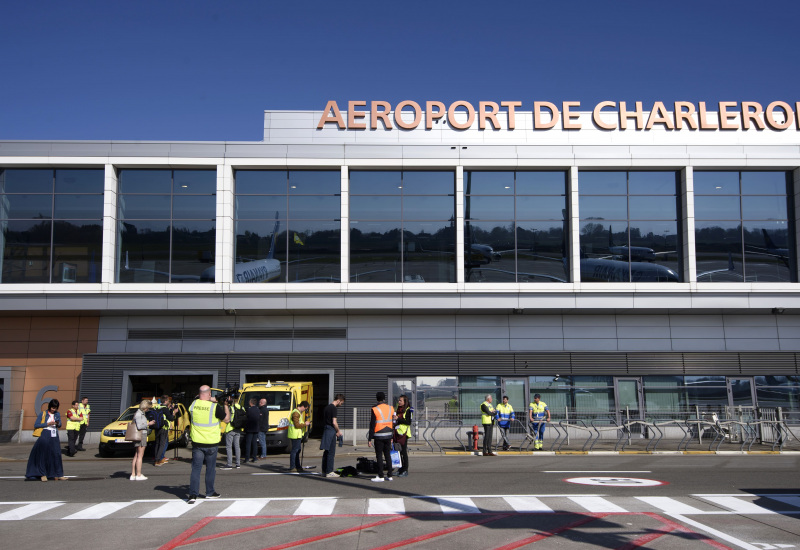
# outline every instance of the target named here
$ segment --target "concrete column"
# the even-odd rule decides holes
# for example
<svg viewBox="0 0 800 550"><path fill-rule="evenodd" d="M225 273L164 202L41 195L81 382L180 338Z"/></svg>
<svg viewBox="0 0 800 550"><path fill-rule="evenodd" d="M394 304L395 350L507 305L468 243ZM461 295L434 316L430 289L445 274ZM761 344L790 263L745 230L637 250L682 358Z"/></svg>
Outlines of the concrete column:
<svg viewBox="0 0 800 550"><path fill-rule="evenodd" d="M118 238L118 227L122 220L117 220L118 204L118 176L114 165L106 163L104 178L104 199L102 252L100 282L105 286L117 282L119 269L124 261L117 246Z"/></svg>
<svg viewBox="0 0 800 550"><path fill-rule="evenodd" d="M695 237L694 195L693 186L693 166L687 166L681 170L680 176L681 178L680 191L679 189L681 204L681 222L680 226L682 234L683 274L683 282L695 283L697 274L696 266Z"/></svg>
<svg viewBox="0 0 800 550"><path fill-rule="evenodd" d="M565 235L568 245L566 253L569 255L570 261L569 272L570 270L570 282L580 282L580 243L579 234L580 228L579 197L578 166L571 166L569 172L567 194L567 202L569 206L569 211L564 214L569 216L567 227L568 235Z"/></svg>

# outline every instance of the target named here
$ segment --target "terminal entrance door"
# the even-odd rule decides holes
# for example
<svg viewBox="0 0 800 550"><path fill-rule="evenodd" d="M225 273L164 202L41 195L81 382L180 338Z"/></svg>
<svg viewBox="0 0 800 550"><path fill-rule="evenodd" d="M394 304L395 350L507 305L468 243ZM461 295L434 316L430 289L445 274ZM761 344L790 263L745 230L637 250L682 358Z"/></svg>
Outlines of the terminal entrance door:
<svg viewBox="0 0 800 550"><path fill-rule="evenodd" d="M727 380L727 387L729 404L732 409L729 418L741 422L747 422L755 420L755 408L757 404L755 392L755 385L752 377L729 378Z"/></svg>
<svg viewBox="0 0 800 550"><path fill-rule="evenodd" d="M416 405L416 382L415 378L389 378L389 390L388 403L396 411L398 398L402 395L406 396L413 410L412 421L412 436L416 437L418 434L418 423L423 413L417 410Z"/></svg>
<svg viewBox="0 0 800 550"><path fill-rule="evenodd" d="M527 411L528 405L530 401L528 393L528 379L524 377L502 378L502 393L500 403L502 403L502 396L508 396L509 400L509 404L513 407L515 414L515 418L526 425Z"/></svg>
<svg viewBox="0 0 800 550"><path fill-rule="evenodd" d="M619 377L615 379L616 389L616 396L618 419L618 423L626 423L632 421L644 420L643 396L642 381L640 377ZM637 424L630 427L631 433L643 436L642 425Z"/></svg>

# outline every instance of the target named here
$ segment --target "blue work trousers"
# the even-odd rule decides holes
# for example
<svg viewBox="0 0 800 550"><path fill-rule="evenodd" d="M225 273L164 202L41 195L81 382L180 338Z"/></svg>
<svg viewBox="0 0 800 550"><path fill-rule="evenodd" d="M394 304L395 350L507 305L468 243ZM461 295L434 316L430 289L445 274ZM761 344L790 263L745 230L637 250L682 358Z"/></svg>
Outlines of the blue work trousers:
<svg viewBox="0 0 800 550"><path fill-rule="evenodd" d="M218 450L217 446L207 447L199 447L193 446L192 451L192 464L190 482L190 495L199 495L199 490L200 474L204 463L206 467L205 480L206 495L212 495L215 491L214 485L216 473L216 459Z"/></svg>

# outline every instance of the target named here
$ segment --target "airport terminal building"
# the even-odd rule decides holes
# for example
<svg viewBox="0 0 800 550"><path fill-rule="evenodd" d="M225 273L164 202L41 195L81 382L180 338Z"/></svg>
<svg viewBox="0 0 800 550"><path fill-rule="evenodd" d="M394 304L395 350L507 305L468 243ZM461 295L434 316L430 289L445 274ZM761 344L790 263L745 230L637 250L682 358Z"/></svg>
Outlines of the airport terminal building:
<svg viewBox="0 0 800 550"><path fill-rule="evenodd" d="M346 393L345 427L353 407L373 406L375 391L411 395L417 410L437 411L455 399L462 410L477 409L485 394L508 395L518 412L539 392L552 409L646 412L737 405L800 411L800 287L798 275L800 192L800 104L740 102L654 104L652 108L610 101L586 107L574 102L412 102L353 101L316 111L266 111L261 142L0 141L0 374L4 422L23 409L27 431L42 403L56 396L64 405L81 395L90 397L95 431L142 396L266 380L313 380L317 411L338 392Z"/></svg>

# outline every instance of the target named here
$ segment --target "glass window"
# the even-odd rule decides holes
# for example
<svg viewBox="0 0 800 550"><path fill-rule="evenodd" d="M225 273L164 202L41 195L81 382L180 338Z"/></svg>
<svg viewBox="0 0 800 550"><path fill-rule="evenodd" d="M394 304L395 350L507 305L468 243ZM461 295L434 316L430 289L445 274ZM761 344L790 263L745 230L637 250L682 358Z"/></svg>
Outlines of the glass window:
<svg viewBox="0 0 800 550"><path fill-rule="evenodd" d="M3 252L2 283L50 283L99 282L102 242L103 196L104 169L22 169L0 170L0 218L3 231L0 246Z"/></svg>
<svg viewBox="0 0 800 550"><path fill-rule="evenodd" d="M54 175L53 170L47 169L6 169L0 171L0 192L13 194L20 193L24 194L53 193Z"/></svg>
<svg viewBox="0 0 800 550"><path fill-rule="evenodd" d="M455 282L455 202L454 198L455 176L453 172L431 171L350 171L350 276L352 282Z"/></svg>
<svg viewBox="0 0 800 550"><path fill-rule="evenodd" d="M118 228L118 282L188 283L214 282L216 211L216 170L177 170L123 169L119 171Z"/></svg>
<svg viewBox="0 0 800 550"><path fill-rule="evenodd" d="M55 172L55 193L79 193L84 194L89 193L102 195L104 191L104 170L92 169L57 169Z"/></svg>
<svg viewBox="0 0 800 550"><path fill-rule="evenodd" d="M341 241L340 232L341 200L341 170L242 170L235 173L235 226L236 230L234 276L235 282L307 282L339 282L341 278Z"/></svg>
<svg viewBox="0 0 800 550"><path fill-rule="evenodd" d="M695 231L697 274L697 281L750 282L796 282L795 228L788 197L792 196L790 172L705 172L699 171L694 173L695 191Z"/></svg>
<svg viewBox="0 0 800 550"><path fill-rule="evenodd" d="M467 282L567 282L569 274L567 248L564 231L566 220L566 171L522 172L467 171L465 175L465 278Z"/></svg>
<svg viewBox="0 0 800 550"><path fill-rule="evenodd" d="M682 259L677 196L678 173L665 171L621 172L603 172L581 171L579 178L580 243L581 253L581 280L599 282L678 282L682 280Z"/></svg>

